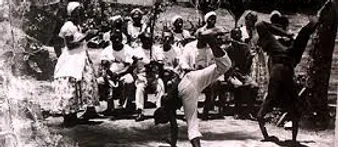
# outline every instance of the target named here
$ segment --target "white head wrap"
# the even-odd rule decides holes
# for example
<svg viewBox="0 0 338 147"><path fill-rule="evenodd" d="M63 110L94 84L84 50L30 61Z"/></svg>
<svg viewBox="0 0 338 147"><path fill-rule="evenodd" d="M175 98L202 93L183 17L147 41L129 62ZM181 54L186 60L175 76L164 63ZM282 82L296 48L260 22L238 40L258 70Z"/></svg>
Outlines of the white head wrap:
<svg viewBox="0 0 338 147"><path fill-rule="evenodd" d="M172 24L173 26L174 24L178 19L182 19L183 20L182 16L178 15L177 15L173 17L171 22Z"/></svg>
<svg viewBox="0 0 338 147"><path fill-rule="evenodd" d="M205 23L211 16L217 16L217 14L213 11L208 12L204 17L204 19Z"/></svg>
<svg viewBox="0 0 338 147"><path fill-rule="evenodd" d="M134 9L129 13L132 15L137 12L141 13L142 15L143 13L143 11L138 8Z"/></svg>
<svg viewBox="0 0 338 147"><path fill-rule="evenodd" d="M272 16L277 15L279 17L283 16L282 15L279 11L275 10L271 12L269 16L270 20Z"/></svg>
<svg viewBox="0 0 338 147"><path fill-rule="evenodd" d="M67 13L70 17L72 13L76 8L81 7L81 4L78 2L69 2L67 6Z"/></svg>

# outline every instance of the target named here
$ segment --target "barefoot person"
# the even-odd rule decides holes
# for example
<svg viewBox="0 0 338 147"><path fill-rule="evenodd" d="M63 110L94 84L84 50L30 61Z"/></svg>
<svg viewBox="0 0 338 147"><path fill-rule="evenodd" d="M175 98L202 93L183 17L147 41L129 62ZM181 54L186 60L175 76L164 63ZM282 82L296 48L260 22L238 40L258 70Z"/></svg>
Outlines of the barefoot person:
<svg viewBox="0 0 338 147"><path fill-rule="evenodd" d="M257 32L259 36L259 44L265 52L267 52L269 56L268 64L270 77L269 81L268 90L268 94L263 103L258 113L257 118L265 141L277 141L278 138L268 135L266 128L264 126L265 122L264 117L271 108L276 105L281 107L290 114L292 121L292 143L296 143L296 139L298 131L298 122L300 117L300 113L297 109L297 93L295 90L295 84L293 80L294 73L294 69L300 61L310 36L315 30L318 23L318 17L313 17L308 24L301 29L297 36L295 40L292 39L292 34L287 33L286 29L287 27L288 21L286 17L281 16L274 19L273 23L271 24L267 22L261 21L256 24ZM282 39L276 39L274 35L290 38L286 40Z"/></svg>
<svg viewBox="0 0 338 147"><path fill-rule="evenodd" d="M77 113L79 110L87 108L86 117L89 117L89 112L95 111L94 106L96 104L98 104L98 93L96 78L95 78L93 65L89 57L87 50L87 46L86 41L95 35L97 33L94 31L88 31L82 34L80 25L82 21L82 17L83 11L82 5L78 2L70 2L67 6L67 13L71 18L65 22L60 31L59 36L64 39L65 47L62 52L57 62L54 73L55 94L56 94L59 101L58 105L58 109L61 110L64 117L64 125L70 125L75 124L77 117Z"/></svg>
<svg viewBox="0 0 338 147"><path fill-rule="evenodd" d="M213 27L209 29L200 30L197 36L199 44L194 47L201 48L201 44L207 44L211 49L214 59L215 64L210 65L205 68L191 71L188 69L182 69L186 71L184 76L178 86L178 93L183 102L184 112L186 120L187 118L188 130L188 137L193 147L200 147L200 137L202 136L199 130L197 114L197 108L198 98L201 92L212 83L216 81L223 74L230 69L231 65L231 61L227 55L220 46L215 36L222 31L217 27ZM180 62L184 62L184 52L183 54L182 61Z"/></svg>
<svg viewBox="0 0 338 147"><path fill-rule="evenodd" d="M221 76L230 69L231 65L231 61L227 54L221 47L217 39L217 35L222 32L220 28L216 28L205 30L200 32L197 38L199 43L195 43L195 45L189 45L185 52L180 59L181 65L183 64L184 76L181 80L177 80L177 78L173 77L174 80L170 83L172 91L166 91L168 94L164 96L163 104L160 108L156 110L154 115L155 123L165 123L170 121L171 125L171 134L170 143L172 147L176 146L178 129L175 114L176 109L180 108L181 103L183 103L184 112L188 127L188 137L193 147L201 147L200 140L202 136L199 130L198 120L197 115L197 110L198 98L201 92L212 83L214 82ZM212 54L214 58L215 63L210 65L205 68L201 69L193 70L188 66L184 66L189 64L190 54L189 50L204 50L206 49L204 45L210 46ZM180 100L177 99L176 95L177 95Z"/></svg>

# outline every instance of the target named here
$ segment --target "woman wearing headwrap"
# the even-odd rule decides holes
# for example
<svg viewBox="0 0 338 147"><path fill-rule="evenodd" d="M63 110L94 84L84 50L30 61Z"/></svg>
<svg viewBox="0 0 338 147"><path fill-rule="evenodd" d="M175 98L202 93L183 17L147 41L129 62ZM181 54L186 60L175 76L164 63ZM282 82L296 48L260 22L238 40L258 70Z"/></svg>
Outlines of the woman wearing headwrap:
<svg viewBox="0 0 338 147"><path fill-rule="evenodd" d="M98 32L91 30L83 33L80 26L82 19L83 10L82 5L78 2L69 2L67 6L67 14L71 17L61 28L59 35L64 40L65 46L57 62L54 73L55 94L59 97L56 98L59 100L57 109L62 111L64 118L64 122L65 126L70 126L75 124L77 119L77 115L76 115L79 110L87 108L85 116L91 112L95 112L94 105L98 103L98 92L96 79L94 74L94 70L92 62L89 57L87 50L87 46L86 41L94 36Z"/></svg>
<svg viewBox="0 0 338 147"><path fill-rule="evenodd" d="M129 39L128 41L133 48L138 47L141 45L139 38L140 34L142 34L144 32L146 28L146 24L142 21L143 17L143 11L139 10L141 9L135 8L137 9L133 9L130 14L131 14L131 18L132 20L128 22L127 28L127 32Z"/></svg>
<svg viewBox="0 0 338 147"><path fill-rule="evenodd" d="M183 48L183 46L188 42L185 42L187 38L188 39L191 38L190 32L187 30L183 29L183 22L184 22L182 17L179 15L177 15L172 18L172 24L173 30L172 30L174 38L174 41L176 45L177 46L181 48Z"/></svg>
<svg viewBox="0 0 338 147"><path fill-rule="evenodd" d="M262 100L264 96L267 91L268 79L268 73L267 60L267 56L258 45L258 36L257 31L254 25L257 22L258 18L256 13L252 11L249 11L245 16L245 25L240 28L242 36L241 40L249 45L250 48L253 55L252 61L251 72L251 76L258 86L258 98Z"/></svg>

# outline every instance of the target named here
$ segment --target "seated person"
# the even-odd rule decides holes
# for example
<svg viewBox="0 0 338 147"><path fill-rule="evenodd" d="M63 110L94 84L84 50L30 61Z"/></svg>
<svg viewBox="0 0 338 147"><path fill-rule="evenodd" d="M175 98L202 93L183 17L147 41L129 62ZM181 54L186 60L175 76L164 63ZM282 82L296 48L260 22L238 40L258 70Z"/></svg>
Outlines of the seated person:
<svg viewBox="0 0 338 147"><path fill-rule="evenodd" d="M179 65L179 57L181 54L181 50L177 46L173 45L174 41L174 36L172 32L170 31L164 31L162 34L163 43L159 50L159 54L158 55L159 59L156 59L161 63L162 63L165 69L174 71L174 72L178 73L179 68L178 63Z"/></svg>
<svg viewBox="0 0 338 147"><path fill-rule="evenodd" d="M179 15L177 15L172 18L172 30L174 38L173 42L174 40L175 45L181 48L183 48L187 43L193 39L195 39L189 34L191 33L187 30L183 29L183 22L184 24L183 18Z"/></svg>
<svg viewBox="0 0 338 147"><path fill-rule="evenodd" d="M110 17L108 21L110 26L110 30L109 31L104 33L103 38L104 41L109 42L110 42L110 34L112 31L113 30L121 30L122 32L123 39L122 43L126 44L127 42L127 38L126 33L123 28L123 19L121 15L116 15L111 17Z"/></svg>
<svg viewBox="0 0 338 147"><path fill-rule="evenodd" d="M118 87L122 88L122 95L124 95L120 97L120 105L125 104L126 97L131 98L131 97L126 95L129 93L133 93L129 90L132 88L134 80L131 74L131 70L133 66L134 61L132 55L132 48L126 44L122 44L122 32L119 30L114 30L111 35L110 39L112 43L111 45L107 47L102 51L100 61L101 59L101 64L99 70L99 80L98 78L99 83L101 98L108 101L108 107L107 111L111 111L114 107L112 98L109 98L110 89Z"/></svg>
<svg viewBox="0 0 338 147"><path fill-rule="evenodd" d="M253 109L257 93L258 87L257 85L250 76L252 60L252 55L250 52L249 46L245 43L241 41L242 35L241 37L241 32L240 28L234 28L231 32L231 37L233 40L231 44L231 46L227 51L229 56L232 61L234 69L234 71L230 77L229 78L230 83L235 87L234 91L235 113L235 118L237 118L241 115L239 113L244 111L241 108L243 103L246 102L247 105L248 115L252 120L253 118Z"/></svg>
<svg viewBox="0 0 338 147"><path fill-rule="evenodd" d="M160 98L163 96L164 92L164 85L163 81L159 78L159 74L158 72L154 72L148 71L153 69L145 67L150 64L152 60L153 62L151 63L156 63L159 55L158 50L156 50L156 47L151 53L151 35L148 33L144 33L144 34L140 36L140 38L142 45L134 50L135 56L139 59L137 63L137 67L134 73L136 75L136 79L135 83L136 87L135 99L136 107L138 114L138 115L135 120L138 121L142 121L145 119L144 114L143 115L144 111L145 95L147 94L147 89L154 91L154 92L156 96L156 104L158 108L160 105ZM151 67L153 64L150 66L148 67ZM156 70L154 71L158 71L160 70ZM157 66L152 66L155 67Z"/></svg>

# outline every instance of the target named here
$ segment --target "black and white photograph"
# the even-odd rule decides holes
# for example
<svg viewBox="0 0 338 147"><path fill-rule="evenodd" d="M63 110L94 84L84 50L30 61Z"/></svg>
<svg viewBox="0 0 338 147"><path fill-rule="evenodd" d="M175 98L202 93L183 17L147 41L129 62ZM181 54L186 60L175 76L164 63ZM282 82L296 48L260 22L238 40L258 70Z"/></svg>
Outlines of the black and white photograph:
<svg viewBox="0 0 338 147"><path fill-rule="evenodd" d="M338 127L338 106L338 0L0 0L0 147L338 147Z"/></svg>

